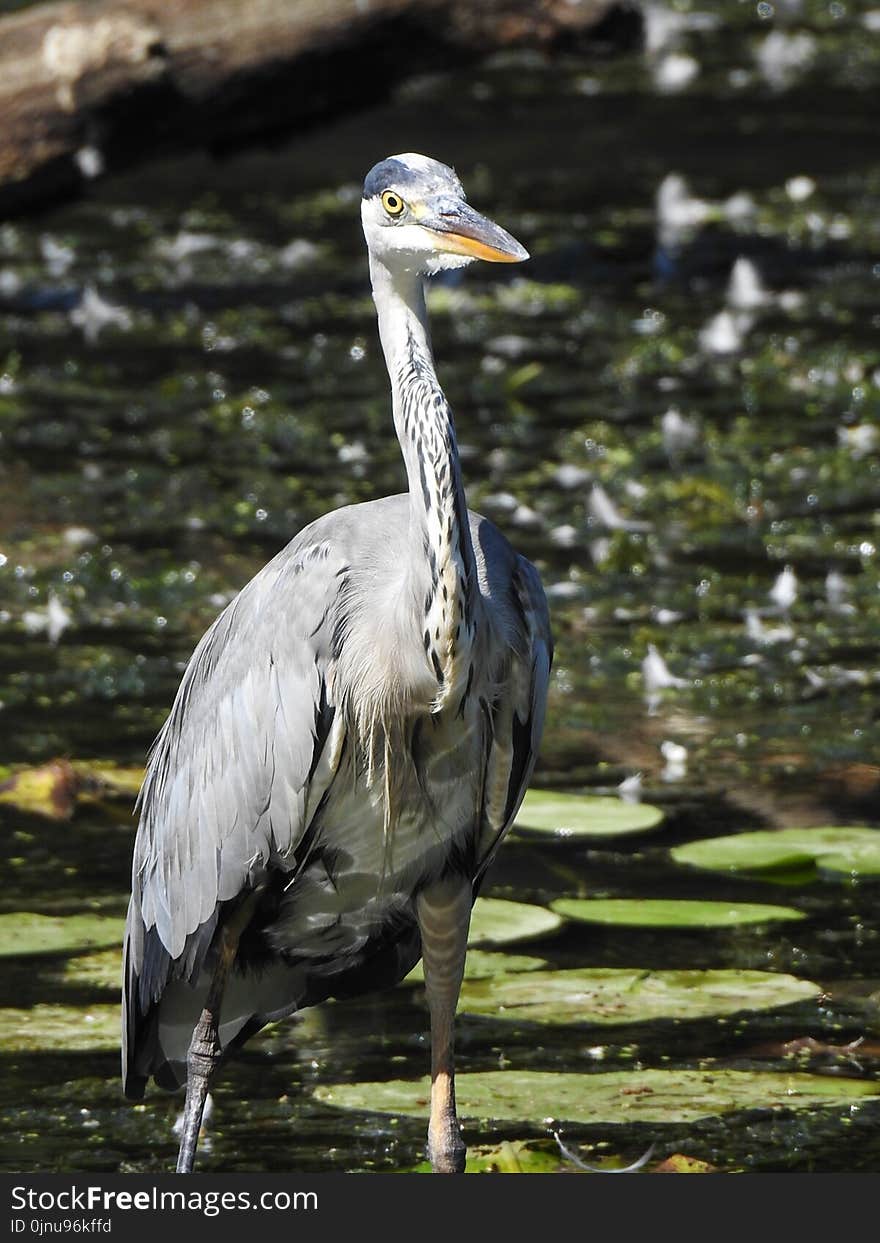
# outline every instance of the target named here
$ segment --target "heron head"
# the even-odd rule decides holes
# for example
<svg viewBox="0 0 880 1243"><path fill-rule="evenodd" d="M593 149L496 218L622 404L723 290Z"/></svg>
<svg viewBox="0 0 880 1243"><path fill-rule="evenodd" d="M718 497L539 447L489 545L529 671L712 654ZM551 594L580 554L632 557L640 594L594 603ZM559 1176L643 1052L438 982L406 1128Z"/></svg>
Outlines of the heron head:
<svg viewBox="0 0 880 1243"><path fill-rule="evenodd" d="M452 168L422 155L408 153L387 158L374 166L365 179L362 206L363 227L369 250L388 266L429 273L464 266L475 259L507 263L519 262L529 258L528 252L508 233L469 206L460 182Z"/></svg>

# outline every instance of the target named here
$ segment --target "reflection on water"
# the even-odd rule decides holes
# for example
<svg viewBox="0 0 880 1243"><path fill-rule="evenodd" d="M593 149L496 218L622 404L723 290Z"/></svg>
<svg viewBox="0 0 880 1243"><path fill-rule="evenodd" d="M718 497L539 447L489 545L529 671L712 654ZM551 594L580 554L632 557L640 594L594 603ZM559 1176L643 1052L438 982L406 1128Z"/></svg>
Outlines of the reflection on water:
<svg viewBox="0 0 880 1243"><path fill-rule="evenodd" d="M399 490L404 476L391 426L358 220L359 180L373 161L393 150L420 149L456 164L473 200L528 244L534 260L514 273L475 269L433 290L437 363L457 416L469 497L538 562L549 589L558 649L540 783L613 788L641 772L642 793L672 810L661 838L615 850L554 853L510 842L492 875L496 891L545 902L565 892L793 901L810 916L797 930L702 935L570 930L540 952L561 965L741 966L790 971L828 986L833 1001L746 1024L692 1024L616 1035L604 1055L617 1066L712 1058L748 1065L766 1043L809 1036L837 1046L865 1033L880 967L873 887L817 884L784 893L768 882L708 879L671 866L665 848L682 840L765 824L878 822L878 601L880 165L870 104L880 64L868 6L803 3L774 25L740 4L652 9L646 55L603 63L501 57L481 68L409 84L389 106L275 148L215 164L199 155L92 185L82 201L0 227L0 763L95 756L139 764L166 712L191 645L227 598L304 523L330 507ZM311 1014L253 1041L219 1087L209 1168L402 1168L418 1159L421 1126L338 1118L302 1090L318 1082L424 1072L426 1019L416 993L399 993ZM63 1047L2 1053L5 1168L167 1168L176 1100L155 1096L144 1109L120 1102L113 1051L71 1052ZM123 911L133 825L119 800L60 825L3 812L4 909ZM700 1129L699 1154L728 1167L877 1168L876 1114L866 1106L846 1121L753 1119ZM522 1033L464 1018L462 1065L590 1068L595 1032ZM16 962L5 975L4 1005L110 1005L111 985L70 980L54 958ZM870 1055L845 1074L870 1073Z"/></svg>

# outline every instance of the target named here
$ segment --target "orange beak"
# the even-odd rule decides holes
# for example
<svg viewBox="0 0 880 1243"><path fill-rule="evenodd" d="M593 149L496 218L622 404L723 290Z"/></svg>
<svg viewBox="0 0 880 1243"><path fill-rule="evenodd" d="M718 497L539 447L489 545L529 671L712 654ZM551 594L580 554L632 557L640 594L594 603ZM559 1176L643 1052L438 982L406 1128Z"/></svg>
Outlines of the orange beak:
<svg viewBox="0 0 880 1243"><path fill-rule="evenodd" d="M512 235L465 204L461 203L437 213L426 213L418 222L433 235L437 251L463 255L491 262L504 263L520 262L529 258L528 252Z"/></svg>

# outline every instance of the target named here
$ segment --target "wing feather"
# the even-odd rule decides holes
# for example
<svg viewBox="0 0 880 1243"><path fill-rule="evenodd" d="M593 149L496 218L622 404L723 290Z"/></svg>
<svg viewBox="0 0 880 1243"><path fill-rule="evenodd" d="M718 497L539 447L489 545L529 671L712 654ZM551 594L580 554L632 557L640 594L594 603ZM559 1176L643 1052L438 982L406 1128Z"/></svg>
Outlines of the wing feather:
<svg viewBox="0 0 880 1243"><path fill-rule="evenodd" d="M478 868L475 881L477 887L518 811L532 776L542 736L553 651L548 608L540 578L532 563L518 556L511 581L511 600L516 618L518 635L514 645L509 674L492 712L486 768Z"/></svg>
<svg viewBox="0 0 880 1243"><path fill-rule="evenodd" d="M140 814L132 867L132 891L126 931L124 997L124 1067L132 1076L131 1088L138 1093L138 1070L132 1071L140 1024L171 978L195 978L210 944L218 906L257 882L269 864L288 870L295 865L294 852L306 829L311 776L323 758L334 717L328 685L329 642L344 556L327 543L294 543L267 565L221 614L199 642L188 665L169 716L154 745L138 803ZM337 762L341 751L338 720L330 749ZM324 790L336 772L325 762L321 772Z"/></svg>

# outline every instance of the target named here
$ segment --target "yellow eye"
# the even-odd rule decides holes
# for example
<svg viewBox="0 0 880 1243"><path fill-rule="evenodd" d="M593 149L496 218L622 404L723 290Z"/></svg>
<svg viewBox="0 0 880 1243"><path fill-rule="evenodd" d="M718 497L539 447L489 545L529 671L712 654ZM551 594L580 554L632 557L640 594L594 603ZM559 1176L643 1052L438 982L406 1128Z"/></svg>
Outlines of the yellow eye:
<svg viewBox="0 0 880 1243"><path fill-rule="evenodd" d="M401 215L404 209L405 204L401 197L392 190L387 190L382 193L381 199L383 207L389 215L395 217Z"/></svg>

